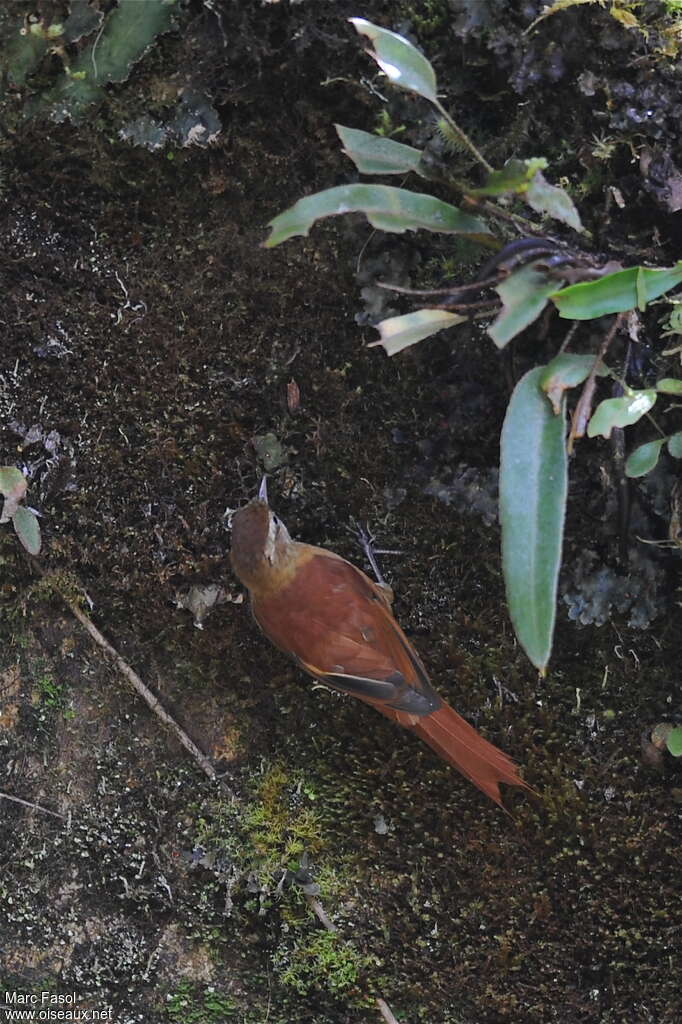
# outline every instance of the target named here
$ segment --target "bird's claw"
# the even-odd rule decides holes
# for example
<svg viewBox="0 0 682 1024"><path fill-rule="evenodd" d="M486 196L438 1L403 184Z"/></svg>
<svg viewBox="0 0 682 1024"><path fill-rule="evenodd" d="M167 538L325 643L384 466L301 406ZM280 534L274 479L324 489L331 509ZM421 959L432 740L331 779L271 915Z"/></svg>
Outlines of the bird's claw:
<svg viewBox="0 0 682 1024"><path fill-rule="evenodd" d="M390 591L390 586L386 583L380 570L377 562L376 555L384 555L401 554L401 551L390 549L379 549L374 546L375 536L364 526L360 522L353 520L349 531L354 535L362 549L376 577L378 584Z"/></svg>

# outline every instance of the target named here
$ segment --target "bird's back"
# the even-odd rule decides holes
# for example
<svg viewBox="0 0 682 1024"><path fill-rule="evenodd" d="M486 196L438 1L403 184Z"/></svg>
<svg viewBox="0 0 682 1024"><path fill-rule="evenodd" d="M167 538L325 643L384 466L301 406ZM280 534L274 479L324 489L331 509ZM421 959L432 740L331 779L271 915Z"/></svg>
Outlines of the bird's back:
<svg viewBox="0 0 682 1024"><path fill-rule="evenodd" d="M260 594L252 594L252 606L255 618L268 637L281 649L293 655L308 672L332 686L352 693L370 703L388 701L395 709L418 715L429 714L442 703L431 687L424 667L392 615L389 602L383 591L358 569L339 557L322 549L299 544L296 571L282 586Z"/></svg>

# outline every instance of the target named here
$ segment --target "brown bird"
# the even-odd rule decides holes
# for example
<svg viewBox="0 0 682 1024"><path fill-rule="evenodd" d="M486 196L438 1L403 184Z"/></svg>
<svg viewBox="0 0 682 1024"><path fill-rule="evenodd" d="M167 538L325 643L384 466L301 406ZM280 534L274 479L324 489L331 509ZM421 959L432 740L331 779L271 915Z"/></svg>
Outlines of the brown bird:
<svg viewBox="0 0 682 1024"><path fill-rule="evenodd" d="M507 755L486 740L438 696L431 685L424 666L392 614L390 589L372 582L362 571L329 550L294 541L281 521L268 506L265 478L257 497L233 515L231 561L236 574L249 591L253 615L266 636L310 675L333 689L358 697L394 722L415 732L442 758L502 807L499 782L531 789L518 774L515 765Z"/></svg>

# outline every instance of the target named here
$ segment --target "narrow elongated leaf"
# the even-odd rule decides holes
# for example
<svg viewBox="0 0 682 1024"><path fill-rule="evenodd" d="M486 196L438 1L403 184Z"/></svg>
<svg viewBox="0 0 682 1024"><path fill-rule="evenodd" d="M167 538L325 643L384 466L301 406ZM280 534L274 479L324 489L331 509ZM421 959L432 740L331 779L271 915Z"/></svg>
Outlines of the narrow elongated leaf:
<svg viewBox="0 0 682 1024"><path fill-rule="evenodd" d="M544 674L550 656L555 618L557 584L560 565L567 489L567 458L565 440L565 414L555 415L539 385L545 367L535 367L521 379L514 390L505 418L501 439L500 485L500 519L502 530L502 559L509 612L518 639L533 664Z"/></svg>
<svg viewBox="0 0 682 1024"><path fill-rule="evenodd" d="M525 194L525 199L532 209L541 214L546 214L579 232L583 229L579 214L570 196L562 188L550 184L539 170L533 178L528 187Z"/></svg>
<svg viewBox="0 0 682 1024"><path fill-rule="evenodd" d="M467 317L435 309L422 309L409 314L388 318L375 325L381 336L380 340L370 343L370 347L381 345L389 357L429 336L434 334L448 327L467 321Z"/></svg>
<svg viewBox="0 0 682 1024"><path fill-rule="evenodd" d="M555 292L550 297L557 307L562 318L584 320L640 308L667 291L682 281L682 261L678 261L673 267L658 269L636 267L614 272L591 282L582 282Z"/></svg>
<svg viewBox="0 0 682 1024"><path fill-rule="evenodd" d="M357 31L370 39L374 47L374 51L369 53L393 84L420 95L434 103L437 101L436 77L432 66L422 53L407 40L398 34L382 28L362 18L351 18L350 21Z"/></svg>
<svg viewBox="0 0 682 1024"><path fill-rule="evenodd" d="M660 393L675 395L682 395L682 380L675 378L665 378L656 382L656 390Z"/></svg>
<svg viewBox="0 0 682 1024"><path fill-rule="evenodd" d="M374 227L390 232L401 233L407 230L425 229L436 232L490 236L485 223L478 218L432 196L384 185L351 184L328 189L303 198L268 223L272 233L263 245L269 249L295 235L307 235L314 222L321 218L353 212L363 212Z"/></svg>
<svg viewBox="0 0 682 1024"><path fill-rule="evenodd" d="M566 389L574 387L584 382L591 372L596 357L592 355L561 353L545 366L540 379L540 387L547 395L552 404L555 414L559 414L561 410L561 405ZM597 371L597 376L606 376L609 371L601 361Z"/></svg>
<svg viewBox="0 0 682 1024"><path fill-rule="evenodd" d="M522 331L540 315L546 304L550 294L556 290L556 280L549 280L546 275L536 270L532 265L528 265L512 274L495 288L503 302L503 309L487 332L500 350L514 337Z"/></svg>
<svg viewBox="0 0 682 1024"><path fill-rule="evenodd" d="M676 459L682 459L682 432L677 432L668 439L667 444L669 454Z"/></svg>
<svg viewBox="0 0 682 1024"><path fill-rule="evenodd" d="M35 555L39 554L41 547L41 536L40 529L37 517L34 512L24 506L20 506L13 515L12 522L17 536L23 546L30 554Z"/></svg>
<svg viewBox="0 0 682 1024"><path fill-rule="evenodd" d="M639 446L631 452L626 461L625 466L625 473L627 477L634 478L644 476L654 468L658 461L661 449L665 441L665 437Z"/></svg>
<svg viewBox="0 0 682 1024"><path fill-rule="evenodd" d="M343 145L343 150L353 161L360 172L366 174L404 174L411 171L417 171L423 153L416 148L360 130L336 124L335 128Z"/></svg>
<svg viewBox="0 0 682 1024"><path fill-rule="evenodd" d="M525 192L528 188L532 178L539 171L547 168L547 160L543 158L533 158L522 160L511 157L500 170L493 171L489 174L483 187L469 190L469 194L475 196L495 196L507 194L516 194Z"/></svg>
<svg viewBox="0 0 682 1024"><path fill-rule="evenodd" d="M657 394L654 389L647 389L642 391L632 392L627 395L602 401L597 407L589 422L587 430L588 437L594 437L600 435L609 438L614 427L621 428L632 425L650 410L656 402Z"/></svg>

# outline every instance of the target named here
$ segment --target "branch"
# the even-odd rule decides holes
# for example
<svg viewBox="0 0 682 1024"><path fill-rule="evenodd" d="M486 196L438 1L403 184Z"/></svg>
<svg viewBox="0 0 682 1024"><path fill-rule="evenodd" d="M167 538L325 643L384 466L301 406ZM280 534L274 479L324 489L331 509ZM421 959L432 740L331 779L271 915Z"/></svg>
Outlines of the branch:
<svg viewBox="0 0 682 1024"><path fill-rule="evenodd" d="M58 818L62 820L67 820L65 815L52 811L45 807L36 803L30 802L3 792L0 792L0 798L17 803L24 806Z"/></svg>

